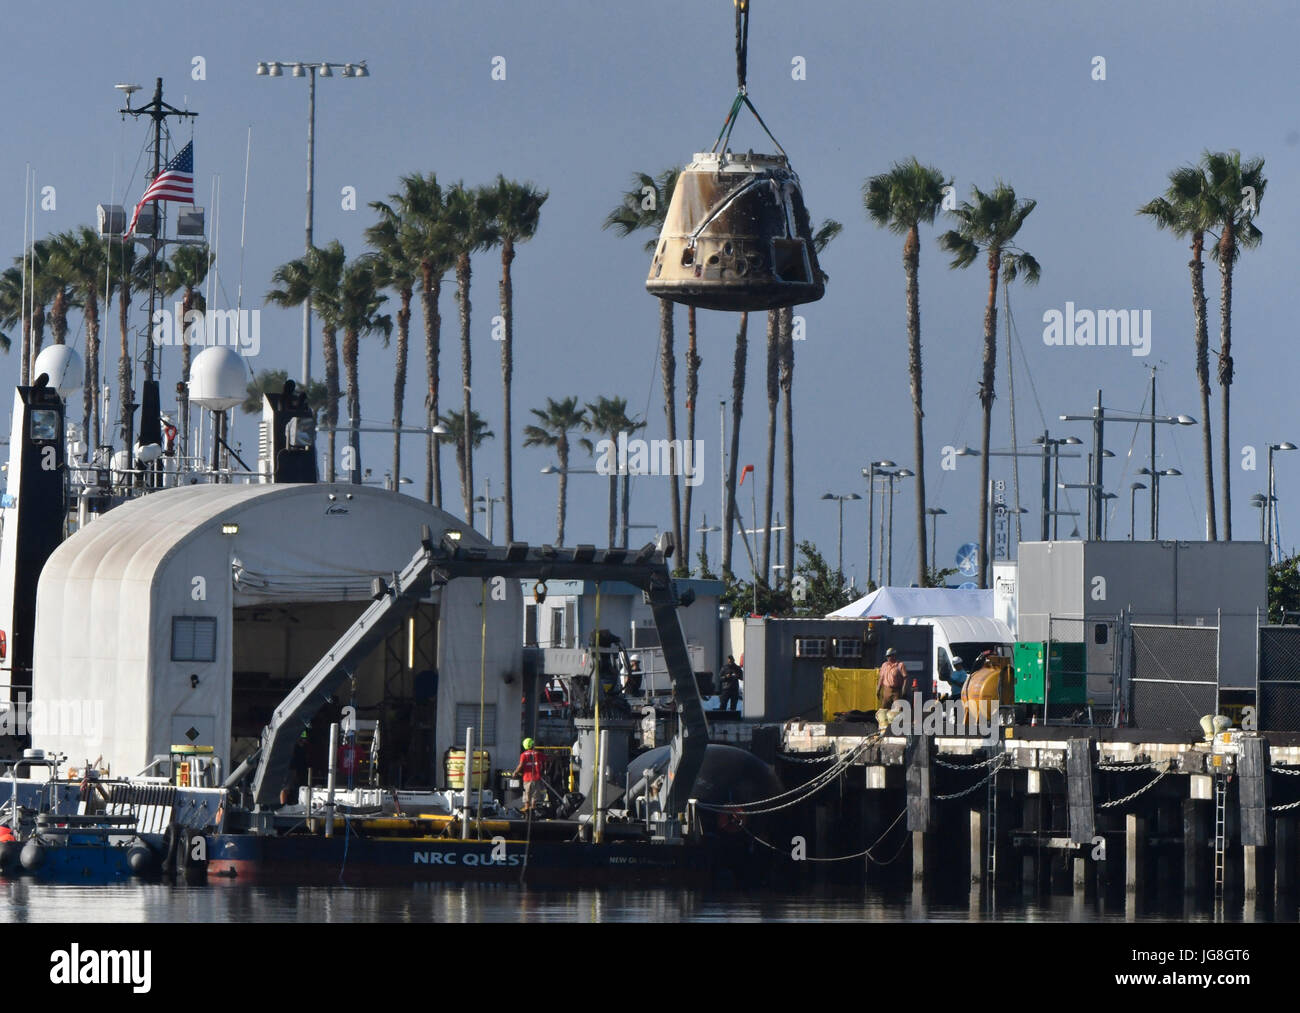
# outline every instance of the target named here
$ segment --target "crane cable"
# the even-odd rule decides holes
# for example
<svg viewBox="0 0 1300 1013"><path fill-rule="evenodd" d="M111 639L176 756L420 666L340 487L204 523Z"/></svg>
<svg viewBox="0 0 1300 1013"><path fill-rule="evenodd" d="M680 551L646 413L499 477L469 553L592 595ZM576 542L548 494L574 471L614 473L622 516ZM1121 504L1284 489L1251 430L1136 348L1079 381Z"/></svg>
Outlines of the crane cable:
<svg viewBox="0 0 1300 1013"><path fill-rule="evenodd" d="M768 127L749 98L747 92L747 73L749 18L749 0L733 0L736 10L737 93L721 130L711 150L713 154L725 153L741 107L746 105L776 148L782 157L789 157Z"/></svg>

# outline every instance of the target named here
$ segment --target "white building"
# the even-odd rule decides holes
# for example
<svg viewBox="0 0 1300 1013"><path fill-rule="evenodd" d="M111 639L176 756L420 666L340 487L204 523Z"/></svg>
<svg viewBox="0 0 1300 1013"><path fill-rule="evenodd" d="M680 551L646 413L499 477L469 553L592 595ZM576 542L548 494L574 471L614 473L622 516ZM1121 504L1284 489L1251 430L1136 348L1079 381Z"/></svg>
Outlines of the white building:
<svg viewBox="0 0 1300 1013"><path fill-rule="evenodd" d="M227 772L248 753L275 706L370 603L371 580L400 572L419 547L421 525L429 524L435 541L449 528L462 531L462 545L488 544L460 521L412 497L351 484L265 485L199 485L157 492L114 509L60 545L39 578L33 669L33 698L48 709L75 702L84 717L102 712L102 721L84 720L80 729L57 720L33 744L64 753L75 766L100 755L116 775L134 775L177 743L212 745ZM442 782L442 751L465 740L466 724L479 725L482 622L487 621L483 728L475 739L491 751L494 766L512 763L519 748L522 601L516 580L490 587L485 618L480 581L458 580L441 589L364 662L334 703L356 706L358 718L378 719L390 778L416 785Z"/></svg>

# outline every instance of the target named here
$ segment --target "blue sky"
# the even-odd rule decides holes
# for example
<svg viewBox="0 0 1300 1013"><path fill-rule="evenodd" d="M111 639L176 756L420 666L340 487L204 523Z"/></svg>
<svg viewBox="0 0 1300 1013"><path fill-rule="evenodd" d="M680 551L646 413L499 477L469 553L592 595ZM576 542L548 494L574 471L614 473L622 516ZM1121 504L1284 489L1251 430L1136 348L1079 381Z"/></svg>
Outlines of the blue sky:
<svg viewBox="0 0 1300 1013"><path fill-rule="evenodd" d="M1300 437L1290 405L1300 204L1291 186L1300 160L1300 115L1279 97L1295 94L1295 11L1286 4L1104 3L1064 6L1014 2L879 4L753 0L749 93L798 169L813 217L841 220L846 230L822 258L831 281L824 301L802 309L808 338L797 347L794 399L798 453L797 533L834 555L837 512L821 493L865 492L862 465L885 456L913 468L900 239L867 223L859 195L864 179L913 154L953 178L961 195L1002 178L1039 203L1020 236L1044 268L1039 287L1013 289L1012 307L1026 358L1015 357L1019 442L1047 428L1089 440L1088 426L1056 422L1059 413L1086 413L1099 387L1114 408L1142 409L1151 364L1160 366L1160 412L1200 414L1192 358L1186 247L1134 215L1174 168L1209 148L1265 157L1269 187L1257 220L1265 242L1242 257L1235 276L1232 442L1236 462L1244 447ZM197 184L205 205L216 173L221 183L221 305L233 305L241 271L240 218L247 129L253 129L243 273L245 307L259 308L274 267L302 252L307 82L254 76L257 60L368 60L371 78L318 83L315 237L361 252L368 202L392 192L403 172L434 171L445 181L487 182L500 172L550 190L539 233L516 260L516 424L547 396L621 394L663 435L655 301L645 293L644 238L621 240L599 226L637 170L657 172L710 146L734 93L733 8L726 0L669 0L653 5L497 0L368 3L177 3L161 26L153 4L22 6L8 13L10 90L7 142L0 154L0 227L10 256L21 250L24 163L57 192L57 211L38 212L38 235L92 221L97 201L135 202L145 125L120 121L114 82L164 80L167 100L200 112L194 131ZM944 445L979 444L976 392L985 281L982 270L949 271L932 229L923 233L921 280L929 502L948 510L939 527L939 562L976 535L977 467L971 458L943 473L938 458ZM718 522L718 401L729 396L735 317L702 313L700 421L706 478L695 499ZM1152 355L1139 359L1123 348L1057 348L1043 344L1043 314L1075 306L1152 311ZM1185 472L1162 489L1162 536L1204 536L1199 427L1160 432L1160 465ZM490 253L473 264L474 404L500 432L499 347L490 339L500 261ZM536 542L554 537L555 487L542 451L516 451L516 534ZM1128 533L1128 486L1145 462L1145 436L1110 426L1107 488L1120 492L1110 531ZM266 310L256 368L297 368L302 330L298 311ZM766 429L760 328L753 330L741 458L761 463ZM569 541L604 539L605 484L594 476L572 476ZM374 341L362 354L362 408L367 421L391 417L391 354ZM911 489L905 481L895 502L895 581L914 573ZM1300 542L1290 505L1300 493L1300 457L1279 457L1277 482L1284 545ZM1248 502L1265 475L1233 468L1235 535L1258 538L1258 515ZM865 579L865 502L845 507L845 570ZM640 479L632 521L667 524L667 481ZM450 283L444 289L444 401L460 369ZM994 445L1010 444L1005 334L1001 332ZM420 321L416 313L408 418L422 405ZM477 458L476 471L500 490L500 439ZM1212 347L1218 343L1218 273L1207 268ZM1038 463L1021 465L1022 502L1034 511ZM387 437L363 445L364 465L385 471ZM765 150L757 125L742 120L732 144ZM421 487L419 441L411 441L404 470ZM240 415L235 437L253 448L253 424ZM357 187L359 211L341 209L342 187ZM3 380L16 381L17 352L0 359ZM506 81L492 80L493 57L506 57ZM204 57L207 80L191 79L192 57ZM1092 80L1093 57L1106 58L1106 80ZM806 81L792 79L793 58L806 60ZM164 362L167 391L179 364ZM1003 458L993 475L1011 478Z"/></svg>

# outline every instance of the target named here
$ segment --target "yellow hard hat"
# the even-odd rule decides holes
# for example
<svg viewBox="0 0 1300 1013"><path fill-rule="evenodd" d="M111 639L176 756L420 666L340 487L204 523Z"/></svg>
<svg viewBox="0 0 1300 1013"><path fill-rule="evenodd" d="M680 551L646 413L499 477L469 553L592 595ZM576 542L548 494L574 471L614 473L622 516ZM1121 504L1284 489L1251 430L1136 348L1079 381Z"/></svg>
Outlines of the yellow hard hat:
<svg viewBox="0 0 1300 1013"><path fill-rule="evenodd" d="M534 742L533 738L526 738L522 740L522 745L525 750L529 750L533 748Z"/></svg>

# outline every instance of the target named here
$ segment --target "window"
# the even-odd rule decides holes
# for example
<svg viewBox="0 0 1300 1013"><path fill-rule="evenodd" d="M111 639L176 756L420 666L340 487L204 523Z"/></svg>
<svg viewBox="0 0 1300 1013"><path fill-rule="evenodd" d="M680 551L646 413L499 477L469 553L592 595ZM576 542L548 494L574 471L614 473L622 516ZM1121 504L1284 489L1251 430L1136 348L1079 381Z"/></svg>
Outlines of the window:
<svg viewBox="0 0 1300 1013"><path fill-rule="evenodd" d="M848 639L840 638L835 640L835 657L843 659L852 659L861 658L863 653L863 648L862 641L857 639Z"/></svg>
<svg viewBox="0 0 1300 1013"><path fill-rule="evenodd" d="M822 658L827 656L827 643L825 638L795 638L795 658Z"/></svg>
<svg viewBox="0 0 1300 1013"><path fill-rule="evenodd" d="M564 607L565 639L564 646L568 648L578 647L577 636L576 603L568 600Z"/></svg>
<svg viewBox="0 0 1300 1013"><path fill-rule="evenodd" d="M538 647L538 606L534 604L526 605L525 618L524 645L528 647Z"/></svg>
<svg viewBox="0 0 1300 1013"><path fill-rule="evenodd" d="M48 441L57 440L59 435L59 414L56 410L48 409L33 409L30 416L31 438L35 441Z"/></svg>
<svg viewBox="0 0 1300 1013"><path fill-rule="evenodd" d="M550 633L549 646L554 647L559 647L563 646L563 612L557 608L550 609Z"/></svg>
<svg viewBox="0 0 1300 1013"><path fill-rule="evenodd" d="M479 703L474 703L457 703L456 708L456 743L463 748L465 742L467 729L473 728L475 748L496 746L496 704L487 704L483 705L483 727L479 728Z"/></svg>
<svg viewBox="0 0 1300 1013"><path fill-rule="evenodd" d="M212 662L216 660L216 634L217 622L215 618L190 617L172 617L172 632L171 660L181 662Z"/></svg>

